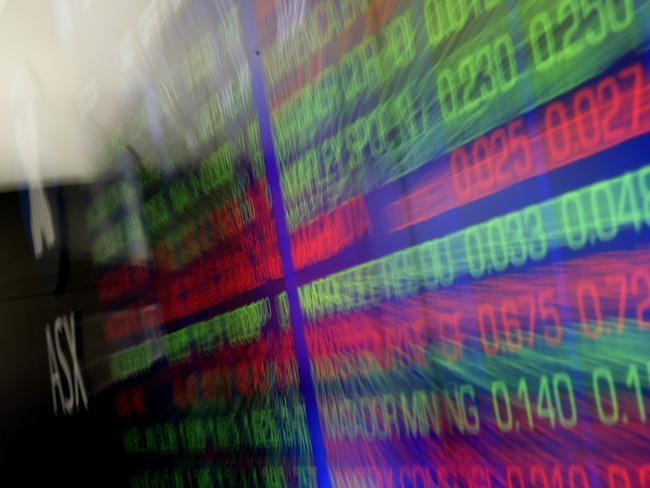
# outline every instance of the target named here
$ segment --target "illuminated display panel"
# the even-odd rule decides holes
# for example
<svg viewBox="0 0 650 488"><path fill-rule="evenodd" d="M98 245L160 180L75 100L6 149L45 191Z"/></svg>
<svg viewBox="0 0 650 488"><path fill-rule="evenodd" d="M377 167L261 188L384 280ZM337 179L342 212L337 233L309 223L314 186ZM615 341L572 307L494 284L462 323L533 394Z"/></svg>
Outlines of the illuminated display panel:
<svg viewBox="0 0 650 488"><path fill-rule="evenodd" d="M321 256L298 268L300 301L332 486L643 486L646 481L647 408L648 364L643 352L648 285L645 263L647 170L644 154L648 97L645 2L431 1L409 2L315 2L303 10L258 2L267 98L289 229L300 235L316 227L324 230L352 205L365 213L315 245Z"/></svg>
<svg viewBox="0 0 650 488"><path fill-rule="evenodd" d="M80 366L90 397L85 409L102 411L104 454L120 460L115 476L129 487L243 486L556 487L644 487L650 482L648 412L650 369L646 335L650 329L650 139L649 6L647 0L318 0L218 0L169 3L175 10L159 28L165 54L153 54L137 94L129 93L122 126L108 136L102 155L113 169L87 189L81 223L88 236L88 254L96 276L93 309L47 329L57 341L79 329L101 346L80 345ZM50 381L56 423L84 403Z"/></svg>

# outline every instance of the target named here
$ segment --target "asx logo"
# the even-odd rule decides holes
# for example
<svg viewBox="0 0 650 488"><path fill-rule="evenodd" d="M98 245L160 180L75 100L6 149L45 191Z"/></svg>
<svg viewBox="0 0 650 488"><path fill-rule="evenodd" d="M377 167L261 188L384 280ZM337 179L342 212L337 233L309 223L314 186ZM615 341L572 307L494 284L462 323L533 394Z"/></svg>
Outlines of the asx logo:
<svg viewBox="0 0 650 488"><path fill-rule="evenodd" d="M70 312L69 320L65 315L56 318L52 334L49 324L46 324L45 331L49 364L54 415L57 415L57 406L60 402L64 414L69 415L79 410L79 400L81 399L86 410L88 409L88 400L86 390L78 360L75 333L74 313ZM65 338L65 351L62 339ZM63 371L63 378L59 372ZM62 379L66 385L64 389Z"/></svg>

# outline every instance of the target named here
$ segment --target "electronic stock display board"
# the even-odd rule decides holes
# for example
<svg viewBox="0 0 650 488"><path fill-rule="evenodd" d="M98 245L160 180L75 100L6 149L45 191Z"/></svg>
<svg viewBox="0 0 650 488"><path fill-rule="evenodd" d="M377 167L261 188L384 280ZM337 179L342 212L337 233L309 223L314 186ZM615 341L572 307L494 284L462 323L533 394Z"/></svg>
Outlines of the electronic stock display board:
<svg viewBox="0 0 650 488"><path fill-rule="evenodd" d="M99 183L59 189L60 232L85 241L84 259L65 256L66 286L48 289L58 305L38 326L37 368L41 432L23 419L8 438L17 443L21 426L35 443L46 432L66 438L66 446L97 471L79 482L137 487L269 487L650 487L650 64L650 1L641 0L171 0L150 4L140 17L139 32L156 17L155 33L165 48L151 58L139 93L125 96L121 127L107 136L101 155L112 169ZM65 450L54 455L60 464L68 460ZM61 467L61 477L77 478Z"/></svg>

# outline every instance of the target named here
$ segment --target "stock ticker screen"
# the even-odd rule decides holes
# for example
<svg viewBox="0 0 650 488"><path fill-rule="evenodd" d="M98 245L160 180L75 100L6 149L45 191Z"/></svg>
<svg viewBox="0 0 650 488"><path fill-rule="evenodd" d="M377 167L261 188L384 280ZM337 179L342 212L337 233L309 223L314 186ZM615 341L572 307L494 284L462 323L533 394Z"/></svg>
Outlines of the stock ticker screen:
<svg viewBox="0 0 650 488"><path fill-rule="evenodd" d="M52 188L14 203L16 214L49 201L57 240L31 228L45 255L39 266L59 270L51 283L35 270L43 293L29 302L0 302L17 326L3 349L17 367L3 373L22 394L3 400L2 457L7 470L27 457L35 464L52 462L51 479L86 486L170 487L625 488L650 486L650 111L650 1L644 0L170 0L149 3L144 12L135 12L130 57L121 48L97 58L118 64L138 56L150 58L138 92L123 96L119 127L106 134L100 152L110 171L93 183ZM166 49L156 54L143 52L142 27L148 25ZM11 227L22 233L20 218Z"/></svg>

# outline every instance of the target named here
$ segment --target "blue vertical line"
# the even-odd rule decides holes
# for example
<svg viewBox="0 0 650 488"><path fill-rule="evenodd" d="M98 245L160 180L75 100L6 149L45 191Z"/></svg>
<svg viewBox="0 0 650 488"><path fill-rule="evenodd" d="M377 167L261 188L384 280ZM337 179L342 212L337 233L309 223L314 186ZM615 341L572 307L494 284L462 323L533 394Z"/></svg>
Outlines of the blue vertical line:
<svg viewBox="0 0 650 488"><path fill-rule="evenodd" d="M313 459L320 488L329 488L331 484L327 467L325 446L320 426L320 420L310 368L309 358L298 294L296 275L291 254L290 238L286 221L277 162L274 148L268 108L265 97L264 72L257 44L257 34L259 30L255 23L255 10L252 0L241 0L240 11L243 28L242 34L251 71L252 96L258 115L260 130L260 137L263 153L268 184L272 199L272 206L276 224L277 238L283 266L285 284L288 298L297 361L301 392L304 399L308 426L311 440Z"/></svg>

